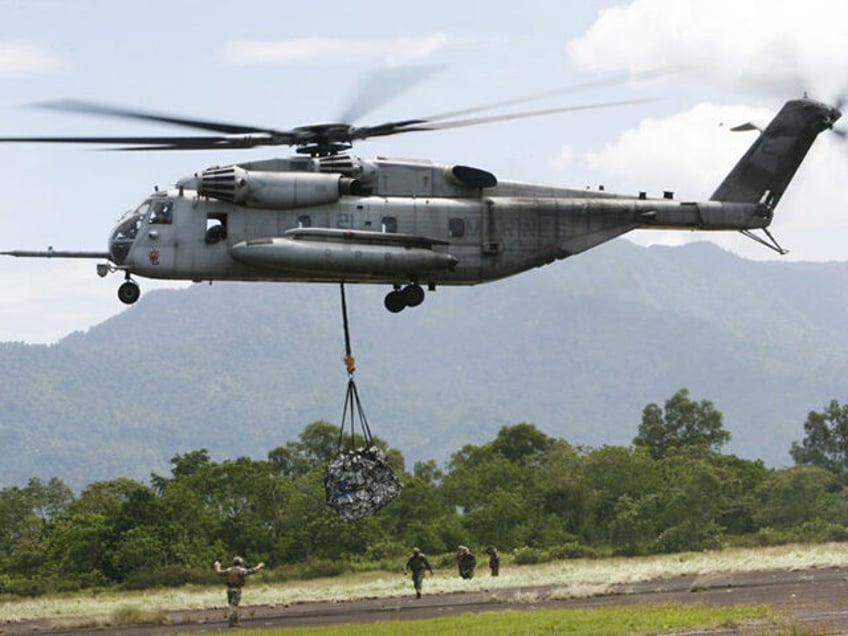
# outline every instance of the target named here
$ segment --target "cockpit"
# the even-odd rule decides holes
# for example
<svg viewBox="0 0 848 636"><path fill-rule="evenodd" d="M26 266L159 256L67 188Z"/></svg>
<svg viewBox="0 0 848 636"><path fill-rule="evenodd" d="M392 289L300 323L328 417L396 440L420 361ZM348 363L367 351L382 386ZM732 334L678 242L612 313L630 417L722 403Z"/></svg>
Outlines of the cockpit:
<svg viewBox="0 0 848 636"><path fill-rule="evenodd" d="M109 242L109 249L112 261L119 265L125 264L130 249L145 221L151 225L167 225L173 222L173 200L159 200L147 199L135 209L127 212L120 220L113 232Z"/></svg>
<svg viewBox="0 0 848 636"><path fill-rule="evenodd" d="M125 262L131 247L142 225L144 217L150 208L151 200L145 200L139 207L124 214L119 221L110 238L109 245L109 251L113 262L122 266Z"/></svg>

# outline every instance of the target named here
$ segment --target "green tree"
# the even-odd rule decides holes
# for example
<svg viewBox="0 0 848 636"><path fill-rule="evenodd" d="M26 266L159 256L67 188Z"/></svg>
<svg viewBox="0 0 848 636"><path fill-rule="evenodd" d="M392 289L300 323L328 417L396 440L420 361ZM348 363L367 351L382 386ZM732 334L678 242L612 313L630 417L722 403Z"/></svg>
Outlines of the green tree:
<svg viewBox="0 0 848 636"><path fill-rule="evenodd" d="M810 411L804 425L805 437L801 443L793 442L790 453L796 464L801 464L817 466L827 469L837 476L841 483L848 484L848 404L840 406L837 400L832 400L828 406L821 412Z"/></svg>
<svg viewBox="0 0 848 636"><path fill-rule="evenodd" d="M378 521L388 541L381 549L384 553L389 551L388 546L393 546L394 555L399 556L407 553L414 546L418 546L427 553L438 554L452 551L462 540L462 530L459 515L446 499L434 479L434 473L438 474L434 461L416 465L420 470L414 476L406 474L402 476L403 488L398 498L378 515ZM382 558L389 554L375 554L375 545L369 546L369 552L375 557Z"/></svg>
<svg viewBox="0 0 848 636"><path fill-rule="evenodd" d="M82 490L78 498L69 505L70 509L77 512L84 512L100 514L110 518L117 517L126 503L132 498L133 494L139 491L146 491L153 494L148 487L137 481L127 478L119 478L114 480L94 482Z"/></svg>
<svg viewBox="0 0 848 636"><path fill-rule="evenodd" d="M104 584L112 578L112 544L111 539L113 532L108 519L99 514L80 512L68 512L54 521L46 541L47 561L53 573L64 578L86 586Z"/></svg>
<svg viewBox="0 0 848 636"><path fill-rule="evenodd" d="M112 556L113 566L118 573L125 577L132 573L155 570L169 564L168 550L156 533L154 528L143 526L135 526L122 534Z"/></svg>
<svg viewBox="0 0 848 636"><path fill-rule="evenodd" d="M535 471L541 488L542 506L546 513L555 515L563 525L563 529L572 534L579 533L585 518L589 490L587 486L584 471L584 458L580 452L564 440L555 440L539 458Z"/></svg>
<svg viewBox="0 0 848 636"><path fill-rule="evenodd" d="M5 571L18 571L22 574L31 575L43 560L43 550L40 543L44 529L44 523L33 511L27 488L9 487L0 490L0 570Z"/></svg>
<svg viewBox="0 0 848 636"><path fill-rule="evenodd" d="M321 468L331 461L337 452L339 443L340 431L338 426L325 421L317 421L308 425L299 435L297 440L288 442L284 445L271 450L267 455L272 469L278 474L285 477L294 477L303 475L316 468Z"/></svg>
<svg viewBox="0 0 848 636"><path fill-rule="evenodd" d="M33 512L45 523L61 514L73 499L73 494L70 488L59 479L54 477L45 483L41 479L35 478L30 479L26 490L28 499Z"/></svg>
<svg viewBox="0 0 848 636"><path fill-rule="evenodd" d="M338 426L324 421L316 421L305 428L295 441L289 441L284 445L271 450L268 454L268 461L273 471L281 476L292 478L304 475L315 469L323 469L338 453L340 440L346 450L352 446L356 448L365 446L365 438L357 432L351 440L349 432L342 434ZM404 457L397 449L389 449L385 441L375 435L372 442L384 451L393 469L399 472L404 469Z"/></svg>
<svg viewBox="0 0 848 636"><path fill-rule="evenodd" d="M494 440L482 446L466 445L451 457L448 474L443 478L440 489L447 502L461 511L461 522L466 531L463 543L492 543L507 549L527 545L538 546L543 536L562 538L565 525L545 510L539 468L547 451L555 442L528 423L502 428ZM552 528L551 519L556 521L556 528Z"/></svg>
<svg viewBox="0 0 848 636"><path fill-rule="evenodd" d="M623 538L618 533L615 519L634 514L634 506L647 511L641 499L659 491L663 485L663 476L659 463L652 458L645 448L606 446L586 453L583 463L583 478L586 510L580 531L585 541L597 545L614 545Z"/></svg>
<svg viewBox="0 0 848 636"><path fill-rule="evenodd" d="M733 455L712 455L707 458L717 472L721 484L720 505L716 519L726 534L743 535L756 531L755 512L758 506L756 495L759 488L771 478L772 471L760 460L748 460L739 458Z"/></svg>
<svg viewBox="0 0 848 636"><path fill-rule="evenodd" d="M172 471L172 477L175 478L189 476L211 463L211 459L206 448L185 453L181 455L177 454L172 457L170 462L173 466ZM161 493L169 482L168 478L160 476L155 473L151 475L151 482L156 490Z"/></svg>
<svg viewBox="0 0 848 636"><path fill-rule="evenodd" d="M492 451L501 455L512 462L520 462L531 457L537 457L552 445L554 440L537 429L534 425L526 423L520 423L515 425L502 427L497 436L489 445Z"/></svg>
<svg viewBox="0 0 848 636"><path fill-rule="evenodd" d="M27 576L33 575L45 562L44 541L53 520L60 517L72 503L73 493L60 479L52 478L46 483L37 478L32 478L24 488L12 487L0 490L0 568Z"/></svg>
<svg viewBox="0 0 848 636"><path fill-rule="evenodd" d="M725 505L723 498L722 475L707 455L703 456L697 446L684 449L676 449L659 462L663 474L662 487L658 490L657 519L659 535L655 549L664 552L675 552L718 548L721 544L723 533L718 518Z"/></svg>
<svg viewBox="0 0 848 636"><path fill-rule="evenodd" d="M846 519L840 519L841 503L841 493L836 476L830 471L821 467L801 465L773 472L770 478L759 487L756 493L759 505L756 511L756 520L760 526L787 528L800 525L811 520L840 521L845 524Z"/></svg>
<svg viewBox="0 0 848 636"><path fill-rule="evenodd" d="M443 472L439 469L435 460L431 460L415 462L413 466L413 473L414 477L418 478L429 484L434 485L440 483L444 476Z"/></svg>
<svg viewBox="0 0 848 636"><path fill-rule="evenodd" d="M658 497L656 493L649 493L635 497L625 493L615 501L609 527L609 538L616 551L629 556L647 554L655 549L657 535Z"/></svg>
<svg viewBox="0 0 848 636"><path fill-rule="evenodd" d="M697 402L691 400L687 389L682 388L665 402L665 411L653 403L647 405L643 411L641 424L633 441L634 445L647 448L654 459L662 459L671 449L685 447L696 448L706 452L716 452L730 440L730 433L723 428L723 416L708 399Z"/></svg>

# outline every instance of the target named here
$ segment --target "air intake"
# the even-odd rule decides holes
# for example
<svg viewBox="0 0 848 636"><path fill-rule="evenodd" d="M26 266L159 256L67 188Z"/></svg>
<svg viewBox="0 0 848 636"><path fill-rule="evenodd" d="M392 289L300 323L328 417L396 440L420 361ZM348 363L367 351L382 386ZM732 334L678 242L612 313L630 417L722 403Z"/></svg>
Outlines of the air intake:
<svg viewBox="0 0 848 636"><path fill-rule="evenodd" d="M236 202L236 174L234 166L210 168L204 171L199 175L198 184L198 195L219 199L223 201L232 202Z"/></svg>

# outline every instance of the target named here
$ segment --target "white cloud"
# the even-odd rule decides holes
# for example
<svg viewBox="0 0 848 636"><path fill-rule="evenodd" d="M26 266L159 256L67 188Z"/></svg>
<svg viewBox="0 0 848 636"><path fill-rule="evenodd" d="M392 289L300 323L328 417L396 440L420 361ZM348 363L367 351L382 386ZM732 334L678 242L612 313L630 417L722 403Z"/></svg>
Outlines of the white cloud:
<svg viewBox="0 0 848 636"><path fill-rule="evenodd" d="M575 149L570 145L564 145L561 149L559 155L552 160L550 164L555 171L562 172L567 172L573 164L575 157Z"/></svg>
<svg viewBox="0 0 848 636"><path fill-rule="evenodd" d="M67 66L65 62L48 51L30 44L7 42L0 42L0 76L14 76L50 72L63 69Z"/></svg>
<svg viewBox="0 0 848 636"><path fill-rule="evenodd" d="M634 0L601 10L588 30L568 44L571 61L585 69L630 72L673 65L690 65L699 70L695 83L676 79L675 97L686 99L696 89L706 89L714 99L726 99L729 93L738 104L764 96L776 111L780 100L798 97L805 91L827 102L848 91L848 4L829 0L777 0L767 3L751 0ZM631 191L645 190L654 197L664 190L674 190L678 199L707 198L753 140L757 133L729 133L727 128L748 121L763 123L775 114L750 107L700 103L665 119L647 119L637 127L622 133L616 141L586 156L594 170ZM814 145L778 207L770 229L796 260L847 260L843 237L848 233L848 192L839 186L848 168L848 148L826 133ZM677 243L708 239L749 258L773 258L775 254L734 233L706 234L702 232L635 232L628 236L639 243Z"/></svg>
<svg viewBox="0 0 848 636"><path fill-rule="evenodd" d="M756 133L732 133L728 128L753 120L769 120L773 113L741 106L721 106L705 103L665 119L644 119L637 128L624 131L616 142L605 145L600 151L586 154L589 167L612 177L630 187L656 195L665 190L672 190L685 199L708 198L725 175L756 137Z"/></svg>
<svg viewBox="0 0 848 636"><path fill-rule="evenodd" d="M227 43L224 49L224 58L227 62L240 65L261 64L325 63L378 61L385 64L396 65L420 61L430 56L448 44L448 39L445 34L437 32L431 34L383 39L358 39L315 37L278 41L240 40Z"/></svg>
<svg viewBox="0 0 848 636"><path fill-rule="evenodd" d="M848 63L848 4L831 0L774 0L766 4L757 0L635 0L629 3L602 10L596 21L584 35L569 42L569 56L579 66L592 69L631 71L668 65L669 63L694 65L713 81L723 86L786 97L795 96L806 90L823 99L833 99L833 95L848 88L845 75Z"/></svg>

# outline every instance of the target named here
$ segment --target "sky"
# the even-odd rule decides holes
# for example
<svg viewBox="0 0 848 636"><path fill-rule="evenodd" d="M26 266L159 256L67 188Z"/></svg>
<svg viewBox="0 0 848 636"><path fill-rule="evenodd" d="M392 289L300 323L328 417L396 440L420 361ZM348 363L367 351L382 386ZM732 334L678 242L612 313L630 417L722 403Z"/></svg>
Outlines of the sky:
<svg viewBox="0 0 848 636"><path fill-rule="evenodd" d="M835 104L848 90L848 3L840 1L656 0L563 2L528 0L517 3L431 0L416 4L384 0L292 3L267 0L216 1L0 0L0 135L180 134L185 129L32 108L33 103L70 98L191 117L281 128L336 120L354 111L359 125L430 115L563 89L558 96L512 107L521 110L635 99L650 100L636 105L372 140L356 144L357 155L419 158L478 166L502 178L584 188L604 185L607 191L658 196L666 189L687 200L707 198L757 135L728 131L742 122L766 123L786 100L804 95ZM210 166L290 154L286 147L243 151L111 152L76 146L0 144L0 249L104 250L115 220L153 190ZM711 240L745 258L815 261L848 261L848 191L841 185L848 172L848 147L837 135L820 136L778 207L771 231L790 253L783 257L736 234L634 232L626 238L642 244ZM96 277L95 262L0 258L0 342L53 343L72 332L83 331L126 309L116 298L120 276ZM376 106L356 97L369 76L380 69L419 65L434 70L403 94ZM584 90L564 90L626 76L632 79ZM646 80L644 70L686 68ZM141 279L142 292L170 284Z"/></svg>

